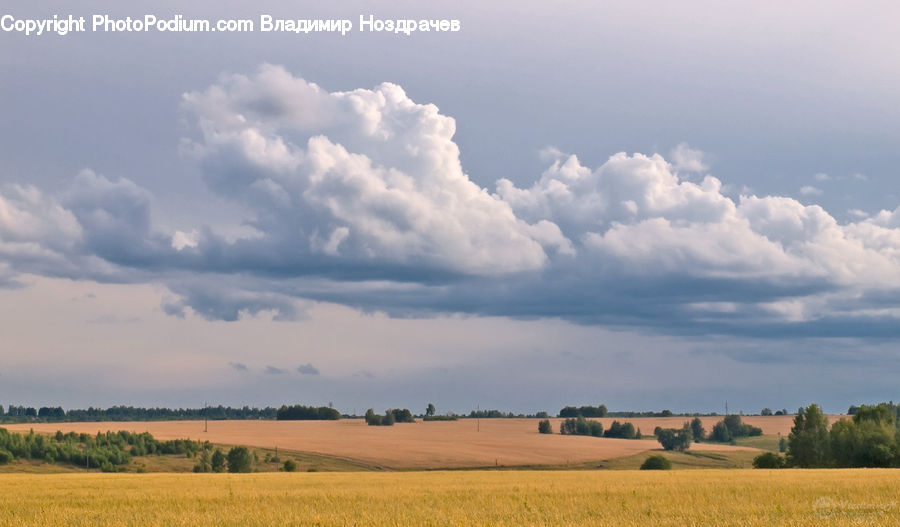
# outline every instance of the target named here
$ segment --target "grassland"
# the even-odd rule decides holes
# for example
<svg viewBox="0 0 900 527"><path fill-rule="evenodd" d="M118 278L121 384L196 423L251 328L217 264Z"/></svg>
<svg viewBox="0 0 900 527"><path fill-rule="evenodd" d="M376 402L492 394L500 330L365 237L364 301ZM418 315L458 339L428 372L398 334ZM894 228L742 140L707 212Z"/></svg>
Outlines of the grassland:
<svg viewBox="0 0 900 527"><path fill-rule="evenodd" d="M900 520L896 489L900 488L900 472L889 470L689 470L668 472L619 471L478 471L434 472L210 475L178 474L112 474L0 475L0 492L6 505L0 508L0 526L90 525L143 526L198 525L235 526L304 525L606 525L629 526L666 525L733 525L756 526L785 525L896 525Z"/></svg>
<svg viewBox="0 0 900 527"><path fill-rule="evenodd" d="M470 419L455 421L420 422L389 427L369 427L361 420L317 421L210 421L207 433L199 421L64 423L6 425L9 430L24 431L33 428L36 432L53 433L57 430L91 433L110 430L148 431L158 439L188 438L226 445L242 445L321 456L370 469L407 470L411 469L551 466L562 467L632 456L660 447L654 439L634 440L538 434L536 419L481 419L479 424ZM723 452L756 450L752 447L714 444L694 444L691 450ZM637 418L629 420L649 434L662 421L669 427L669 418ZM779 416L770 418L769 428L780 431L784 419ZM675 417L678 428L686 419ZM559 419L554 421L554 431L559 429Z"/></svg>

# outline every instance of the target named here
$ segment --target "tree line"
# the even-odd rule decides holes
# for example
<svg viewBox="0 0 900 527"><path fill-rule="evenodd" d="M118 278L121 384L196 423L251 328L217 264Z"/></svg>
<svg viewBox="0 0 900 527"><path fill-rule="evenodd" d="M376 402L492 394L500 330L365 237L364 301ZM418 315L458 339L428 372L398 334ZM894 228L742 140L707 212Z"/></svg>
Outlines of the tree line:
<svg viewBox="0 0 900 527"><path fill-rule="evenodd" d="M10 432L0 427L0 464L6 464L18 459L39 460L52 464L59 463L74 465L87 468L97 468L105 472L115 472L123 470L125 465L130 463L133 456L160 455L186 455L193 458L205 446L197 441L182 439L163 441L158 440L148 433L133 433L125 431L100 433L96 435L57 432L52 436L36 434L32 431L26 434Z"/></svg>
<svg viewBox="0 0 900 527"><path fill-rule="evenodd" d="M323 406L318 407L299 405L287 406L283 405L276 413L276 420L337 420L341 418L341 413L331 407Z"/></svg>
<svg viewBox="0 0 900 527"><path fill-rule="evenodd" d="M392 426L396 423L412 423L416 421L409 409L387 409L383 416L375 413L373 409L369 408L366 412L364 417L367 425L372 426Z"/></svg>
<svg viewBox="0 0 900 527"><path fill-rule="evenodd" d="M579 416L575 418L568 418L561 422L559 433L562 435L580 435L598 437L633 439L642 439L642 434L639 428L636 430L632 423L625 422L613 421L609 429L605 430L602 424L598 421L592 421L587 419L583 416ZM552 424L549 419L545 419L538 422L538 432L542 434L553 434Z"/></svg>
<svg viewBox="0 0 900 527"><path fill-rule="evenodd" d="M39 421L44 422L82 422L194 420L208 419L219 420L275 419L278 411L272 407L259 408L246 406L239 408L220 406L197 408L149 408L126 406L114 406L105 409L101 408L73 409L67 411L60 407L43 407L39 408L11 405L6 410L0 404L0 422L10 423Z"/></svg>

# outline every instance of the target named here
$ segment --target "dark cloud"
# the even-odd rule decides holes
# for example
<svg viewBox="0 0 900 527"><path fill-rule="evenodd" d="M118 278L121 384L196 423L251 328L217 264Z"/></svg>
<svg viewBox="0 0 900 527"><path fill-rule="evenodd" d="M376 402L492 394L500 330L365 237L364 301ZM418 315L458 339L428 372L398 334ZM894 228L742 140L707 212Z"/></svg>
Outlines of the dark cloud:
<svg viewBox="0 0 900 527"><path fill-rule="evenodd" d="M311 363L307 363L307 364L299 366L297 369L298 372L305 375L319 375L320 373L318 369Z"/></svg>
<svg viewBox="0 0 900 527"><path fill-rule="evenodd" d="M276 367L275 366L267 365L264 370L264 373L271 375L279 375L287 373L287 370Z"/></svg>
<svg viewBox="0 0 900 527"><path fill-rule="evenodd" d="M247 371L249 369L248 368L245 364L237 362L228 362L229 366L235 370L241 372Z"/></svg>

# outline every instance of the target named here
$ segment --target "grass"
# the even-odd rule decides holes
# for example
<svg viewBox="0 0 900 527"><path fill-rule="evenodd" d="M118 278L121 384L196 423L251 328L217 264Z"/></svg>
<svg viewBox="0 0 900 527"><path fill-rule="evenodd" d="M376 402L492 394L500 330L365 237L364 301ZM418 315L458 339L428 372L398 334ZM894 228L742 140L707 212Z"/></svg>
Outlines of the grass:
<svg viewBox="0 0 900 527"><path fill-rule="evenodd" d="M245 526L292 525L608 525L631 526L662 525L733 525L756 526L781 525L896 525L900 516L896 491L900 486L900 472L891 470L689 470L665 472L623 471L457 471L451 472L251 474L72 474L38 475L7 474L0 476L0 493L8 505L0 508L0 525L31 526L57 525L142 526L187 525Z"/></svg>

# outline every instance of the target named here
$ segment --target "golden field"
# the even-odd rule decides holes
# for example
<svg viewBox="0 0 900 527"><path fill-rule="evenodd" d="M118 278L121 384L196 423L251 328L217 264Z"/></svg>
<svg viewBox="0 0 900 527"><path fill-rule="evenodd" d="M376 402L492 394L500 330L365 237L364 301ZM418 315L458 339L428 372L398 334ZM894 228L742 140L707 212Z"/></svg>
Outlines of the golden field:
<svg viewBox="0 0 900 527"><path fill-rule="evenodd" d="M138 526L213 525L217 526L346 525L606 525L629 526L666 525L732 525L755 526L786 525L897 525L900 521L897 491L900 486L900 470L704 470L661 472L625 471L475 471L379 473L161 474L114 474L0 475L0 526L92 525Z"/></svg>
<svg viewBox="0 0 900 527"><path fill-rule="evenodd" d="M206 433L202 421L56 423L5 425L10 431L26 431L30 429L45 433L74 431L93 434L110 430L147 431L159 439L191 438L226 445L243 445L261 448L313 453L361 462L372 468L401 469L502 467L543 465L562 466L634 456L660 447L655 439L633 440L577 436L543 435L537 432L538 419L481 419L479 424L473 419L408 423L400 423L390 427L367 426L360 418L334 421L210 421ZM765 434L773 434L790 425L791 416L745 417L745 422L763 427ZM641 418L627 419L646 434L651 434L655 426L680 427L686 418ZM730 453L755 450L749 447L714 444L694 444L690 451ZM708 429L721 418L703 418ZM559 430L560 419L552 419L555 433ZM600 419L607 428L613 419Z"/></svg>

